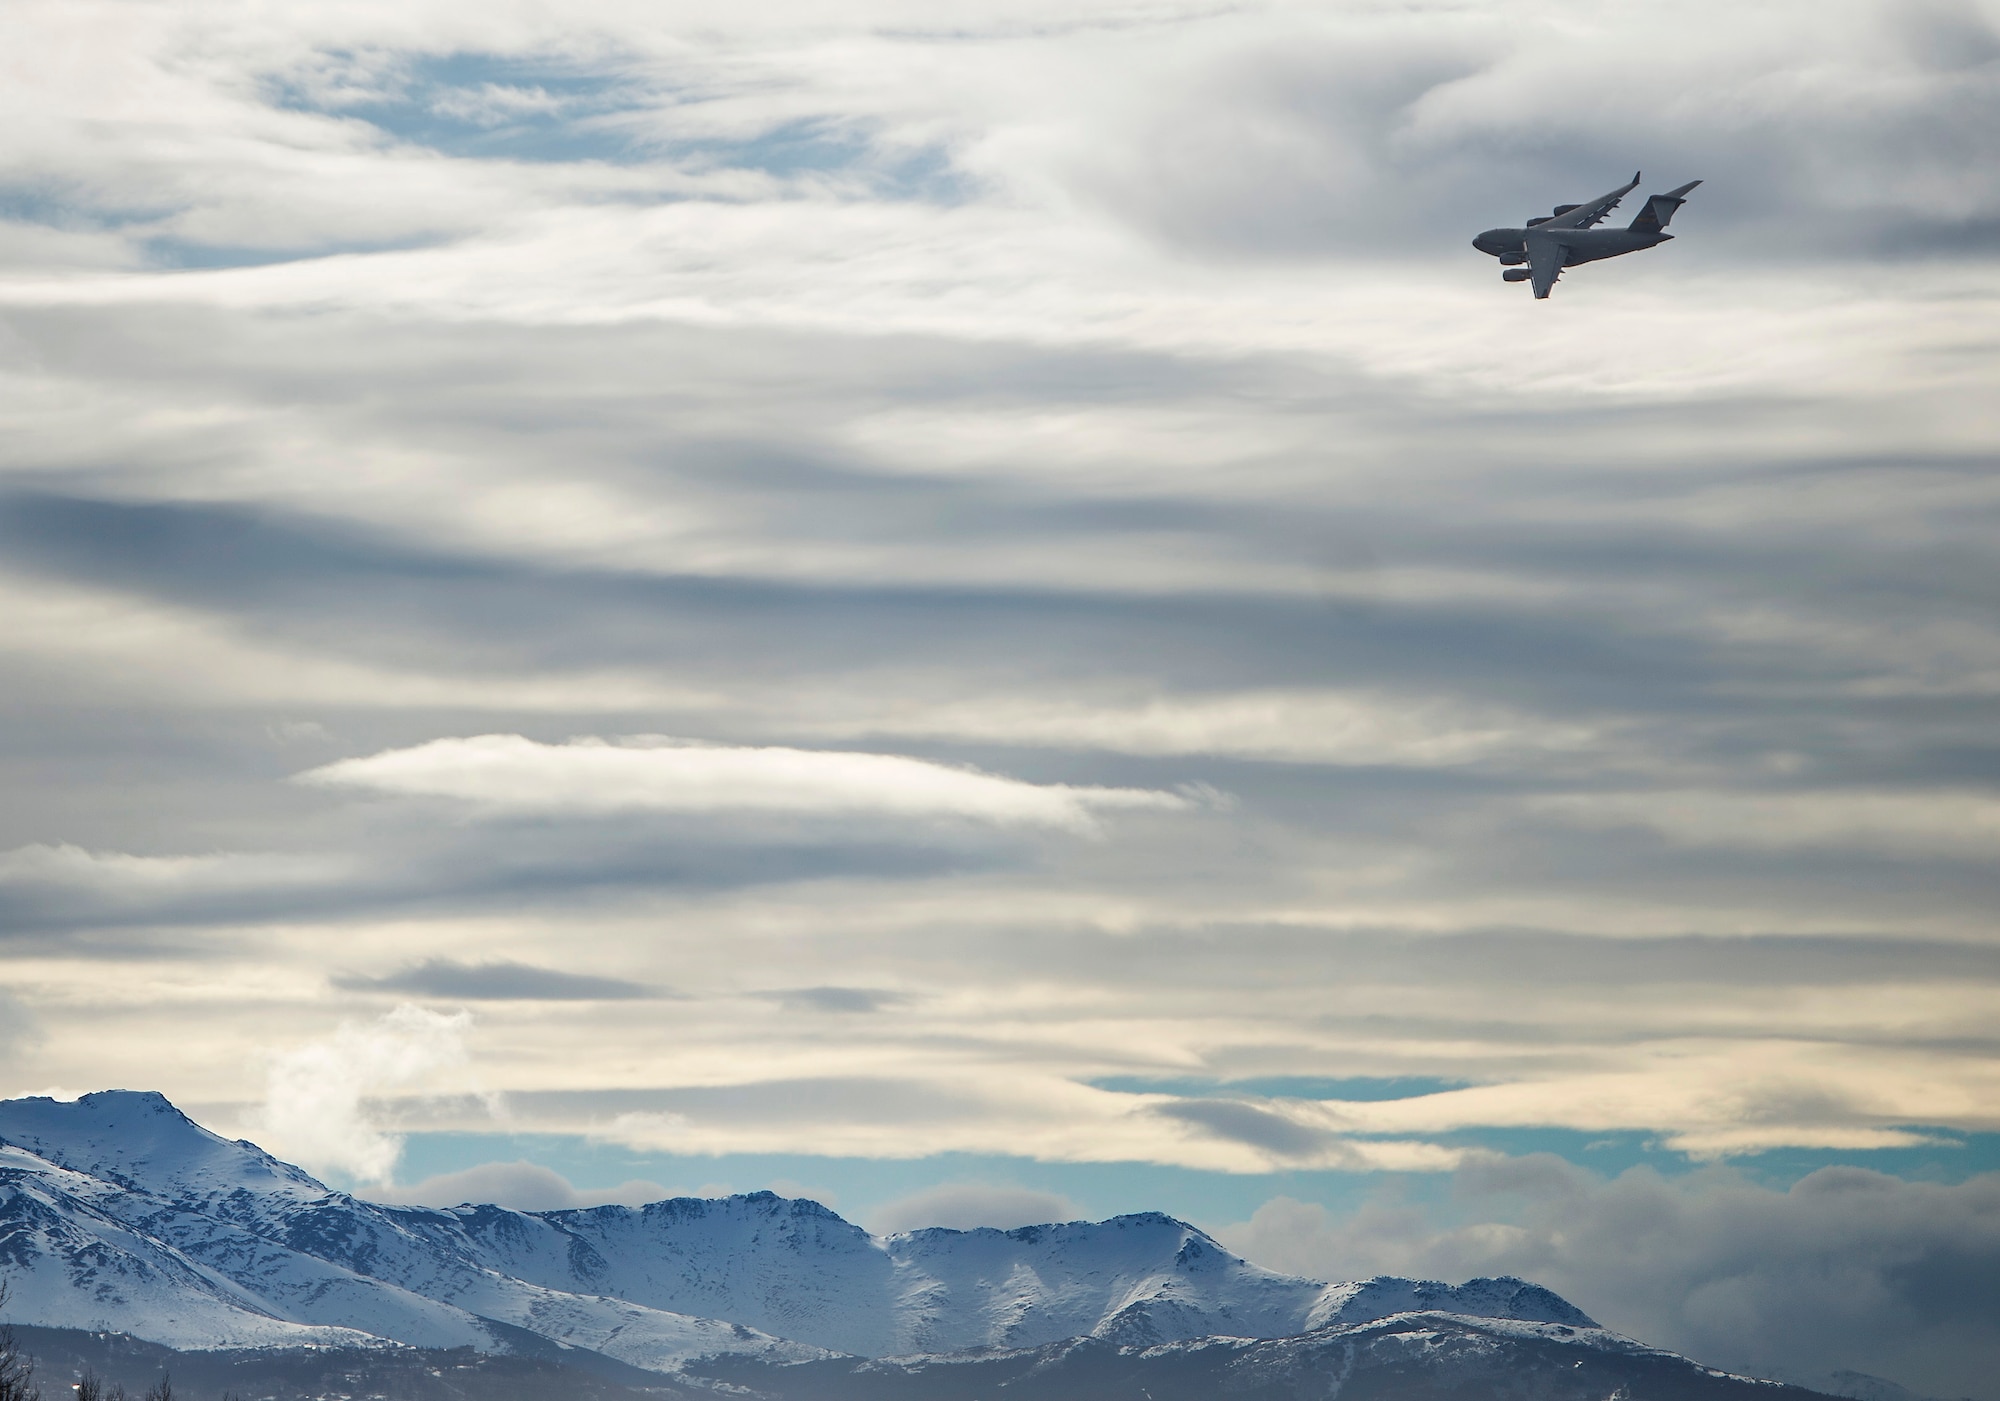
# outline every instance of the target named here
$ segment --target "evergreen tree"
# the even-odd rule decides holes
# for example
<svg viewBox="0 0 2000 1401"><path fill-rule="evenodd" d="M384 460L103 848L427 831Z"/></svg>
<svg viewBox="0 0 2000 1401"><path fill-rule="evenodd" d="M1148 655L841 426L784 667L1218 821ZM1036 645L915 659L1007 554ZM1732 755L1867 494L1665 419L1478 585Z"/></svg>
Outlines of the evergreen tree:
<svg viewBox="0 0 2000 1401"><path fill-rule="evenodd" d="M0 1323L0 1401L41 1401L41 1394L34 1382L34 1361L19 1345L11 1327ZM0 1281L0 1312L4 1312L9 1291L5 1281Z"/></svg>

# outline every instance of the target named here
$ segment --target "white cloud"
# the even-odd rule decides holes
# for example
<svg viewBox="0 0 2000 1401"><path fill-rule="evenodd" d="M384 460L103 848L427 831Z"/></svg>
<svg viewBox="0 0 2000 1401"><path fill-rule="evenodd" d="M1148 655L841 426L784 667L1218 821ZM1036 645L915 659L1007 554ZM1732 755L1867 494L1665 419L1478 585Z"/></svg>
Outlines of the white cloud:
<svg viewBox="0 0 2000 1401"><path fill-rule="evenodd" d="M450 799L490 813L517 815L595 815L643 812L683 814L743 813L827 817L869 816L906 819L960 819L1003 826L1095 831L1099 812L1118 810L1184 810L1192 805L1186 797L1153 790L1032 784L971 769L893 755L769 747L735 747L651 737L544 744L516 735L498 734L448 739L331 764L299 775L300 782L401 796Z"/></svg>
<svg viewBox="0 0 2000 1401"><path fill-rule="evenodd" d="M672 1196L668 1189L655 1182L634 1179L603 1189L578 1189L554 1169L524 1160L480 1164L463 1170L436 1175L405 1187L376 1186L361 1193L368 1199L390 1203L446 1207L464 1204L492 1204L523 1211L552 1211L611 1204L637 1207Z"/></svg>
<svg viewBox="0 0 2000 1401"><path fill-rule="evenodd" d="M336 859L236 853L166 856L142 856L119 852L91 851L77 845L36 843L0 853L0 886L43 887L84 890L107 897L159 898L163 896L241 891L322 882L340 873L346 864Z"/></svg>
<svg viewBox="0 0 2000 1401"><path fill-rule="evenodd" d="M934 1227L967 1230L983 1227L1005 1229L1079 1219L1082 1214L1073 1202L1059 1194L1017 1187L974 1182L959 1182L940 1185L888 1202L875 1210L868 1225L881 1235Z"/></svg>
<svg viewBox="0 0 2000 1401"><path fill-rule="evenodd" d="M1431 698L1341 692L1272 690L1134 700L1110 696L1098 703L1020 696L897 705L891 701L847 719L823 706L816 714L797 716L796 724L819 732L886 733L1153 755L1210 754L1290 762L1441 768L1500 763L1548 763L1569 755L1596 757L1605 737L1587 725L1552 722L1492 708L1484 711Z"/></svg>
<svg viewBox="0 0 2000 1401"><path fill-rule="evenodd" d="M441 1073L463 1070L470 1058L464 1039L474 1023L470 1012L439 1013L408 1002L370 1023L343 1022L332 1035L272 1055L268 1070L265 1101L254 1119L256 1140L267 1150L316 1172L330 1172L362 1182L385 1183L391 1180L403 1140L372 1123L369 1102L378 1096L434 1086Z"/></svg>
<svg viewBox="0 0 2000 1401"><path fill-rule="evenodd" d="M1528 800L1528 810L1580 827L1633 827L1650 830L1679 845L1780 849L1828 848L1920 855L1979 855L2000 852L2000 799L1978 791L1930 790L1832 790L1780 793L1680 790L1645 793L1553 795Z"/></svg>
<svg viewBox="0 0 2000 1401"><path fill-rule="evenodd" d="M1284 1196L1271 1199L1246 1222L1216 1231L1218 1238L1266 1267L1336 1279L1391 1273L1453 1279L1485 1274L1517 1274L1556 1289L1609 1327L1708 1363L1813 1383L1842 1366L1891 1377L1921 1392L1943 1395L1988 1394L2000 1366L2000 1196L2000 1174L1953 1185L1905 1181L1855 1168L1824 1168L1781 1192L1717 1169L1674 1180L1637 1168L1609 1182L1553 1157L1477 1159L1458 1173L1454 1226L1389 1192L1348 1218Z"/></svg>

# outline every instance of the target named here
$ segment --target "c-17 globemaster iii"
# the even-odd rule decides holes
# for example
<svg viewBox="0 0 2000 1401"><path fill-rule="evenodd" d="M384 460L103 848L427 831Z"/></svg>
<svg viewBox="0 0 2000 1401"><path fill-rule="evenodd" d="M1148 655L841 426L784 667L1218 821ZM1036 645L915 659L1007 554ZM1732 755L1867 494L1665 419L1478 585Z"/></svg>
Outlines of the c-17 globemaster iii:
<svg viewBox="0 0 2000 1401"><path fill-rule="evenodd" d="M1664 229L1699 179L1662 194L1652 196L1627 228L1598 229L1594 227L1640 182L1637 171L1631 182L1588 203L1557 205L1550 216L1528 220L1526 227L1489 229L1473 239L1474 248L1497 257L1506 268L1502 277L1510 283L1532 279L1535 298L1547 298L1563 268L1654 247L1674 237Z"/></svg>

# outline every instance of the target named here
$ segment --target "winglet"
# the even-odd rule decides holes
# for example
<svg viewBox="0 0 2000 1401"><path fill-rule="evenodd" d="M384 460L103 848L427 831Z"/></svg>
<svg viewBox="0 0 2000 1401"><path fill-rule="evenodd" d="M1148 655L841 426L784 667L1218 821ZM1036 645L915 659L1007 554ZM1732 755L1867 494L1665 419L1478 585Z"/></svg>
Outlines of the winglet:
<svg viewBox="0 0 2000 1401"><path fill-rule="evenodd" d="M1703 181L1696 180L1668 192L1651 197L1629 227L1635 231L1671 237L1663 233L1675 211L1685 202L1685 196Z"/></svg>

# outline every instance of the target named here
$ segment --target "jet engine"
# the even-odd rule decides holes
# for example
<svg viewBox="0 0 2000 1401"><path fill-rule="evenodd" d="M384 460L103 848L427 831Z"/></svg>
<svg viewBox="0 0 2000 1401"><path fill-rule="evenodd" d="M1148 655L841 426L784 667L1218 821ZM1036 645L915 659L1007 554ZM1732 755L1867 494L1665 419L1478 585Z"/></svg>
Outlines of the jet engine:
<svg viewBox="0 0 2000 1401"><path fill-rule="evenodd" d="M1511 268L1502 272L1503 280L1510 283L1528 280L1533 274L1529 268Z"/></svg>
<svg viewBox="0 0 2000 1401"><path fill-rule="evenodd" d="M1517 251L1499 256L1499 262L1504 266L1520 266L1527 262L1526 253Z"/></svg>

